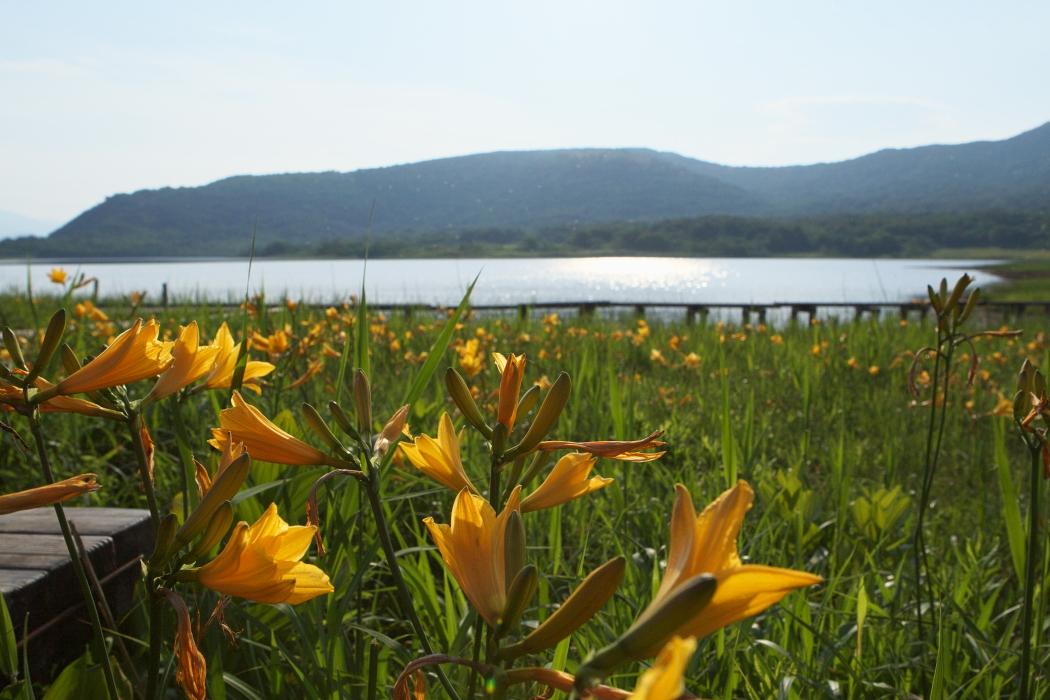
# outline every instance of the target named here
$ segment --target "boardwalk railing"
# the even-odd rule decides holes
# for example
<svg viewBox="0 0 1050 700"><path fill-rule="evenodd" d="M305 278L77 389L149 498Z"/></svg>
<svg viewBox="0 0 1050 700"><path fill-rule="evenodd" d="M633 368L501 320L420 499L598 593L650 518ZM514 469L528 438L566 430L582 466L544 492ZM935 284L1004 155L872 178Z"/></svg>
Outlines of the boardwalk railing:
<svg viewBox="0 0 1050 700"><path fill-rule="evenodd" d="M932 310L928 301L891 302L883 301L859 302L776 302L766 303L740 302L634 302L589 300L585 301L543 302L515 304L471 304L471 310L485 312L516 312L522 319L537 311L574 311L583 316L593 315L598 310L630 310L638 316L644 316L649 309L682 310L687 322L706 319L713 311L738 311L745 322L754 318L763 323L769 314L787 312L792 320L816 318L818 309L844 311L852 310L854 317L876 316L885 310L898 313L902 319L914 314L924 318ZM984 310L1009 316L1021 315L1031 310L1050 315L1050 301L980 301L977 306ZM398 312L408 315L415 313L440 313L451 308L445 305L405 303L392 304L370 303L369 308L377 311ZM159 306L140 307L147 311L157 311L177 303L173 301ZM210 305L216 308L237 308L237 303L220 303ZM312 308L325 308L330 304L304 304ZM166 296L162 302L170 302Z"/></svg>

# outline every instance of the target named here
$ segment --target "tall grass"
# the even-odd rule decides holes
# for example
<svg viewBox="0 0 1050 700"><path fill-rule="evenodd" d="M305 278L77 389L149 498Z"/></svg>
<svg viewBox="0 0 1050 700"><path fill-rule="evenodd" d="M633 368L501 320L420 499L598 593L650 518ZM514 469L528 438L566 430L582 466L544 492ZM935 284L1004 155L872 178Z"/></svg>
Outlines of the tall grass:
<svg viewBox="0 0 1050 700"><path fill-rule="evenodd" d="M410 432L434 434L441 411L455 412L438 377L413 386L421 365L460 367L465 341L478 340L485 368L470 380L483 410L492 412L499 380L489 353L525 352L529 359L527 382L553 380L563 369L573 377L573 397L554 435L601 439L628 438L662 428L671 452L658 462L637 465L603 460L596 471L617 480L613 487L555 510L529 514L531 561L543 563L536 606L525 619L541 621L587 571L616 555L628 558L627 573L617 595L593 620L556 649L552 666L570 671L629 626L660 584L674 483L683 483L702 504L742 477L753 483L758 497L741 539L744 559L814 571L826 579L820 589L791 595L776 609L703 639L687 673L689 692L711 698L906 698L929 682L929 697L992 698L1015 692L1023 640L1018 613L1024 587L1022 497L1027 457L1001 399L1012 397L1015 371L1026 357L1045 366L1049 349L1043 334L974 340L979 366L973 386L965 384L965 369L952 375L954 400L945 412L939 469L926 488L923 471L930 376L918 371L919 399L906 391L912 350L928 343L934 328L913 319L834 321L774 328L615 318L470 317L454 327L430 316L390 317L343 308L325 310L258 303L250 311L250 328L263 336L287 329L291 345L270 358L278 367L256 404L288 432L310 440L298 418L301 403L321 404L350 392L347 365L368 366L377 425L408 397ZM393 679L419 649L398 604L364 493L345 479L322 486L324 554L318 561L331 576L337 593L294 607L231 603L198 639L208 661L211 698L324 697L388 697ZM385 472L383 508L393 528L398 560L425 631L436 649L470 659L474 616L420 522L428 514L446 522L453 495L422 476L397 456ZM133 476L137 460L120 427L51 414L46 418L51 453L60 476L86 471L98 472L105 488L84 503L145 507ZM188 456L213 460L205 441L227 396L198 393L176 408L158 404L145 418L156 441L157 493L183 494ZM302 519L311 487L324 469L257 464L235 503L237 518L252 522L272 500L290 520ZM929 576L940 584L940 593L923 611L934 653L917 649L912 562L917 499L926 491L930 502L924 515ZM2 298L3 323L26 331L63 301L38 294L33 300L18 295ZM35 482L20 446L8 433L0 433L0 474L6 491ZM204 304L166 308L157 317L168 331L194 318L211 334L227 313ZM480 441L467 437L463 459L476 483L486 483L489 457ZM73 325L67 338L82 357L102 347L86 317ZM1045 617L1037 616L1034 697L1046 692ZM138 650L148 606L141 602L122 622L122 631ZM127 300L100 304L115 324L125 325L136 312ZM288 388L322 352L324 342L334 350L321 372L294 388ZM187 601L193 610L212 610L217 596L199 590ZM450 347L437 358L425 355L441 332L449 333ZM642 667L635 665L607 680L629 688ZM448 669L454 687L467 688L467 672ZM167 499L161 510L183 513L181 498ZM1044 547L1038 569L1045 581L1050 561ZM969 363L971 350L960 347L957 362ZM1045 611L1045 590L1035 591L1039 611Z"/></svg>

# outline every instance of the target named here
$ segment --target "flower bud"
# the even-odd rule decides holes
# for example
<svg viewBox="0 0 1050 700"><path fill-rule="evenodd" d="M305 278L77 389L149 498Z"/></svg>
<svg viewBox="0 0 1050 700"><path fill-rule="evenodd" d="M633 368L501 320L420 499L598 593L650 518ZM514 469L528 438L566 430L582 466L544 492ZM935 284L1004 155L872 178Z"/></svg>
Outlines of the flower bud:
<svg viewBox="0 0 1050 700"><path fill-rule="evenodd" d="M526 535L523 520L519 511L510 512L504 535L505 581L511 581L526 566Z"/></svg>
<svg viewBox="0 0 1050 700"><path fill-rule="evenodd" d="M707 574L702 574L683 584L656 607L651 609L634 623L619 639L600 651L578 670L576 688L583 690L626 663L643 659L653 655L678 631L683 622L698 615L713 597L717 584L716 578Z"/></svg>
<svg viewBox="0 0 1050 700"><path fill-rule="evenodd" d="M623 578L626 560L622 557L616 557L594 570L552 614L530 634L522 640L500 650L500 657L504 659L512 659L526 654L535 653L551 647L574 632L593 617L597 612L614 594Z"/></svg>
<svg viewBox="0 0 1050 700"><path fill-rule="evenodd" d="M53 315L49 321L39 352L31 370L26 378L26 384L31 385L49 363L58 347L64 333L66 324L65 309L59 309Z"/></svg>
<svg viewBox="0 0 1050 700"><path fill-rule="evenodd" d="M155 569L160 567L165 563L172 553L173 549L175 534L178 527L178 517L173 513L169 513L160 520L155 539L154 550L149 559L149 566Z"/></svg>
<svg viewBox="0 0 1050 700"><path fill-rule="evenodd" d="M372 415L370 385L366 374L361 369L357 369L354 375L353 384L353 394L357 419L356 426L360 434L370 436L372 432Z"/></svg>
<svg viewBox="0 0 1050 700"><path fill-rule="evenodd" d="M319 413L311 404L304 402L301 408L303 416L307 424L322 442L331 449L339 452L343 451L343 447Z"/></svg>
<svg viewBox="0 0 1050 700"><path fill-rule="evenodd" d="M232 502L228 500L219 505L203 532L187 556L185 561L193 562L199 559L216 546L232 525L234 517L234 510Z"/></svg>
<svg viewBox="0 0 1050 700"><path fill-rule="evenodd" d="M22 369L26 369L26 363L21 350L19 342L13 331L8 327L4 327L2 331L2 336L4 344L9 353L16 368Z"/></svg>
<svg viewBox="0 0 1050 700"><path fill-rule="evenodd" d="M193 540L211 521L213 515L224 502L233 498L247 477L251 467L251 460L248 453L243 453L215 478L207 493L176 534L176 546L181 547Z"/></svg>
<svg viewBox="0 0 1050 700"><path fill-rule="evenodd" d="M538 585L538 573L536 567L532 565L525 565L512 580L507 590L507 604L500 623L495 632L496 636L500 637L507 633L520 619L525 610L535 595Z"/></svg>
<svg viewBox="0 0 1050 700"><path fill-rule="evenodd" d="M336 401L330 401L328 405L330 411L338 427L352 439L356 442L361 442L360 435L350 418L342 407Z"/></svg>
<svg viewBox="0 0 1050 700"><path fill-rule="evenodd" d="M71 347L67 344L63 344L61 348L61 361L64 369L67 375L79 370L82 365Z"/></svg>
<svg viewBox="0 0 1050 700"><path fill-rule="evenodd" d="M537 447L544 439L556 424L569 398L571 391L571 379L567 373L562 372L548 391L534 419L519 444L511 451L514 456L528 453Z"/></svg>
<svg viewBox="0 0 1050 700"><path fill-rule="evenodd" d="M454 368L449 367L446 371L445 376L446 387L451 398L466 420L472 424L484 437L491 438L492 430L487 425L464 379Z"/></svg>

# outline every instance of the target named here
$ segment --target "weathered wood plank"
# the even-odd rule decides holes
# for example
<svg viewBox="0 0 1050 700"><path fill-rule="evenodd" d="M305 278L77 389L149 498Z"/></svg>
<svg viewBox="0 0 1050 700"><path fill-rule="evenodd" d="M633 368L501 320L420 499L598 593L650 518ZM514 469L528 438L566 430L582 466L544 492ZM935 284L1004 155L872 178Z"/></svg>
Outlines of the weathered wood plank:
<svg viewBox="0 0 1050 700"><path fill-rule="evenodd" d="M0 516L0 592L4 595L20 639L24 621L28 617L29 637L19 643L29 642L35 678L47 678L52 664L63 663L82 651L89 629L83 621L83 604L66 545L53 509L43 508ZM81 535L90 561L103 585L109 605L118 617L130 609L138 573L138 560L148 552L152 543L152 526L147 512L142 510L101 508L66 508L67 516Z"/></svg>

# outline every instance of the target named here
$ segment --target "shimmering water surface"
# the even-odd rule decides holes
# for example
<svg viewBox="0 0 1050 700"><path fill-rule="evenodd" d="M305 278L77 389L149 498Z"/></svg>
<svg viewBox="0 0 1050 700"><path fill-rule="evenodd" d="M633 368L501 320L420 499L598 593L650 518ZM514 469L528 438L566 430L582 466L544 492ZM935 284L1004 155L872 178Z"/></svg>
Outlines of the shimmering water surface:
<svg viewBox="0 0 1050 700"><path fill-rule="evenodd" d="M567 301L685 302L702 303L846 302L900 301L924 294L926 285L945 276L953 280L967 270L984 286L999 279L976 268L991 261L966 260L739 258L617 258L467 259L405 259L368 261L354 260L256 260L251 267L251 290L264 292L271 298L288 297L326 303L342 300L364 288L372 302L456 303L471 280L481 273L473 301L486 304ZM242 299L249 282L246 259L203 261L95 262L63 266L98 278L102 296L143 290L156 300L164 282L173 298ZM26 263L8 261L0 264L0 289L25 288L27 273ZM28 267L35 290L52 287L46 276L52 265L40 263Z"/></svg>

